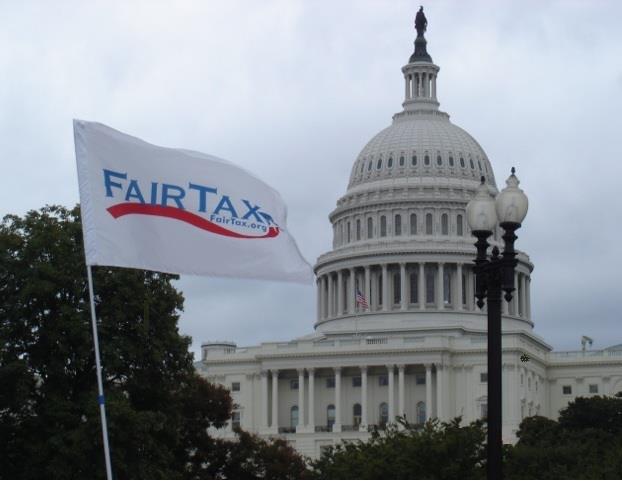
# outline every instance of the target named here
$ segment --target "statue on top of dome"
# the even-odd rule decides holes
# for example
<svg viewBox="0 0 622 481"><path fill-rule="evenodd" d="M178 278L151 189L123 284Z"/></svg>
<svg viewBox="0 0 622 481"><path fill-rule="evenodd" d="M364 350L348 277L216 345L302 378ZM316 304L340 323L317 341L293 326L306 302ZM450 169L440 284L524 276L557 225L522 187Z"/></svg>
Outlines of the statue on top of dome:
<svg viewBox="0 0 622 481"><path fill-rule="evenodd" d="M427 28L427 20L424 13L423 12L423 6L420 6L420 8L416 15L415 20L415 28L417 32L417 36L422 37Z"/></svg>

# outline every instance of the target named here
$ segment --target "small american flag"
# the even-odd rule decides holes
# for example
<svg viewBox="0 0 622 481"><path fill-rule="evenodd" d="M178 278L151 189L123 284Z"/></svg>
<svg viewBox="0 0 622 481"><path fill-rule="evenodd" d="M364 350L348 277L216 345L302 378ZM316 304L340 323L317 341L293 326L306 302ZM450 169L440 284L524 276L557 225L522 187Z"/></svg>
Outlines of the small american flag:
<svg viewBox="0 0 622 481"><path fill-rule="evenodd" d="M357 289L356 292L356 301L357 305L359 305L363 307L363 309L369 309L369 307L366 299L359 289Z"/></svg>

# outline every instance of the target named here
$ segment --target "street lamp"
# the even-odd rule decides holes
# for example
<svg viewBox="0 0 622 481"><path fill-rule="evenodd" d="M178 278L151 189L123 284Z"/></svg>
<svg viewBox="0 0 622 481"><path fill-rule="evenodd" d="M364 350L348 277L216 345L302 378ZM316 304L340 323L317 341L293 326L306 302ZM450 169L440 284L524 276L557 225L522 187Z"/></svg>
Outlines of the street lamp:
<svg viewBox="0 0 622 481"><path fill-rule="evenodd" d="M506 181L506 187L494 199L490 193L483 177L474 197L466 206L467 221L472 233L476 238L477 257L474 268L476 279L475 297L479 308L483 308L485 298L488 305L487 317L488 325L488 406L487 423L488 427L487 462L488 479L502 479L502 376L501 321L501 295L504 290L506 301L511 301L514 289L514 270L517 264L514 242L517 238L515 234L527 214L528 202L527 196L518 188L519 182L512 167L510 176ZM498 246L493 246L491 258L487 256L488 239L492 234L497 222L504 230L504 250L500 258Z"/></svg>

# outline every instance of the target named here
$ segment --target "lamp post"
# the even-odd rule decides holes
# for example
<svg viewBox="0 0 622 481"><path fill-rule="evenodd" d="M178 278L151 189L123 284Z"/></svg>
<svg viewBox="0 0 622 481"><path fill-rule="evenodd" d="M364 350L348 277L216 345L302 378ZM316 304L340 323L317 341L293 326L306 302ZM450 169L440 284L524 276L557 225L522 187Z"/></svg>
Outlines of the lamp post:
<svg viewBox="0 0 622 481"><path fill-rule="evenodd" d="M467 220L473 236L477 238L476 246L477 252L474 269L476 280L475 295L479 309L483 308L485 298L488 305L487 317L488 327L488 399L487 428L487 471L488 479L502 479L502 356L501 315L502 291L507 302L511 301L514 289L514 270L517 264L514 242L517 238L515 234L527 214L528 202L527 196L518 187L519 181L515 175L515 169L511 168L511 175L506 182L506 187L494 199L490 193L483 177L474 197L466 207ZM500 257L498 247L494 245L490 259L487 253L489 245L488 241L498 221L503 230L504 250Z"/></svg>

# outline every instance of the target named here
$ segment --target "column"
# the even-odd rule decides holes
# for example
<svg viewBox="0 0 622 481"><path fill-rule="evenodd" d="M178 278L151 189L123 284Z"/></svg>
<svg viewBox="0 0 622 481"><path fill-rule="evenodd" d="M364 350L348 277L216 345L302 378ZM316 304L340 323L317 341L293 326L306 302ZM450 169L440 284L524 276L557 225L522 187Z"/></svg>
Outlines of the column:
<svg viewBox="0 0 622 481"><path fill-rule="evenodd" d="M437 400L436 417L441 420L444 416L443 403L443 394L444 396L443 387L444 379L443 366L439 364L436 365L437 380L436 384L437 390Z"/></svg>
<svg viewBox="0 0 622 481"><path fill-rule="evenodd" d="M335 292L333 284L333 277L332 273L328 273L330 274L326 274L326 280L328 283L328 308L326 311L326 317L334 317L334 312L333 314L335 303Z"/></svg>
<svg viewBox="0 0 622 481"><path fill-rule="evenodd" d="M526 295L525 296L526 286L526 276L522 274L519 277L521 289L520 292L521 294L519 300L520 298L522 316L523 318L527 318Z"/></svg>
<svg viewBox="0 0 622 481"><path fill-rule="evenodd" d="M405 412L404 408L405 402L405 365L398 365L398 416L405 416Z"/></svg>
<svg viewBox="0 0 622 481"><path fill-rule="evenodd" d="M301 430L304 426L304 413L305 415L304 408L304 379L305 381L304 373L304 369L298 369L298 416L299 414L298 421L297 430Z"/></svg>
<svg viewBox="0 0 622 481"><path fill-rule="evenodd" d="M428 96L428 87L427 85L428 81L428 77L427 73L423 73L421 74L422 86L422 91L421 95L425 98L429 97Z"/></svg>
<svg viewBox="0 0 622 481"><path fill-rule="evenodd" d="M271 370L272 376L272 421L271 426L274 431L278 432L278 374L278 370Z"/></svg>
<svg viewBox="0 0 622 481"><path fill-rule="evenodd" d="M268 374L266 370L262 370L260 374L261 378L261 429L268 429L268 408L269 410L268 401Z"/></svg>
<svg viewBox="0 0 622 481"><path fill-rule="evenodd" d="M527 319L531 319L531 312L530 291L530 277L528 277L527 276L525 285L526 307L526 317Z"/></svg>
<svg viewBox="0 0 622 481"><path fill-rule="evenodd" d="M388 413L389 423L395 423L395 411L394 406L395 404L394 399L394 371L395 365L387 365L388 375Z"/></svg>
<svg viewBox="0 0 622 481"><path fill-rule="evenodd" d="M356 274L354 268L350 268L349 272L350 272L349 278L350 280L349 298L348 305L348 311L350 314L354 314L356 309Z"/></svg>
<svg viewBox="0 0 622 481"><path fill-rule="evenodd" d="M518 274L519 273L515 272L514 279L515 290L513 293L512 306L512 310L513 310L512 314L518 317L519 315L519 283Z"/></svg>
<svg viewBox="0 0 622 481"><path fill-rule="evenodd" d="M410 98L410 75L406 74L405 77L405 100L409 100Z"/></svg>
<svg viewBox="0 0 622 481"><path fill-rule="evenodd" d="M371 305L372 301L370 295L371 280L370 277L370 266L365 266L365 280L364 293L368 306L368 310L371 310Z"/></svg>
<svg viewBox="0 0 622 481"><path fill-rule="evenodd" d="M400 263L400 290L401 310L406 310L408 305L408 293L407 284L406 267L406 263Z"/></svg>
<svg viewBox="0 0 622 481"><path fill-rule="evenodd" d="M339 270L337 280L337 316L343 315L344 309L344 301L343 297L344 292L343 279L343 274L342 270Z"/></svg>
<svg viewBox="0 0 622 481"><path fill-rule="evenodd" d="M317 293L316 296L316 303L317 319L319 322L322 318L321 311L321 281L319 277L316 280Z"/></svg>
<svg viewBox="0 0 622 481"><path fill-rule="evenodd" d="M367 406L368 394L367 389L368 385L367 370L367 366L361 366L361 426L361 430L366 430L368 422L367 417L367 412L368 408Z"/></svg>
<svg viewBox="0 0 622 481"><path fill-rule="evenodd" d="M388 311L392 300L389 299L388 288L388 264L382 264L382 296L383 300L382 309L384 311Z"/></svg>
<svg viewBox="0 0 622 481"><path fill-rule="evenodd" d="M437 274L438 272L437 289L437 309L444 309L444 263L438 263L438 269Z"/></svg>
<svg viewBox="0 0 622 481"><path fill-rule="evenodd" d="M315 430L314 407L314 368L309 368L307 369L309 381L308 408L308 426L313 433Z"/></svg>
<svg viewBox="0 0 622 481"><path fill-rule="evenodd" d="M426 374L426 421L432 418L432 414L432 369L431 371L432 365L430 364L425 364Z"/></svg>
<svg viewBox="0 0 622 481"><path fill-rule="evenodd" d="M418 298L419 308L424 311L426 303L425 294L425 263L419 263L418 276Z"/></svg>
<svg viewBox="0 0 622 481"><path fill-rule="evenodd" d="M321 279L321 313L322 319L326 319L327 317L327 282L326 275L322 275L320 279Z"/></svg>
<svg viewBox="0 0 622 481"><path fill-rule="evenodd" d="M335 423L333 427L333 432L341 432L341 367L334 367L335 379Z"/></svg>
<svg viewBox="0 0 622 481"><path fill-rule="evenodd" d="M463 263L457 263L456 268L456 290L455 288L456 295L456 299L454 299L454 305L456 310L463 310L463 283L462 285L463 271L462 273Z"/></svg>
<svg viewBox="0 0 622 481"><path fill-rule="evenodd" d="M435 101L436 99L436 82L437 76L435 73L432 78L432 97Z"/></svg>

